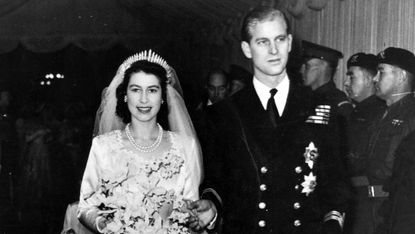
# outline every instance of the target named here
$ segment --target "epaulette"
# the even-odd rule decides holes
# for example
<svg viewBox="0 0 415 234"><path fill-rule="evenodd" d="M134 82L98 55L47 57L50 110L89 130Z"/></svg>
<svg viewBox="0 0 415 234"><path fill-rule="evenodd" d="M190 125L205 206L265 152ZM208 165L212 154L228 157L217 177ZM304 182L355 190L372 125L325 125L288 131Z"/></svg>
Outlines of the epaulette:
<svg viewBox="0 0 415 234"><path fill-rule="evenodd" d="M352 103L348 101L343 101L339 103L338 104L337 106L339 107L343 105L348 104L352 105Z"/></svg>

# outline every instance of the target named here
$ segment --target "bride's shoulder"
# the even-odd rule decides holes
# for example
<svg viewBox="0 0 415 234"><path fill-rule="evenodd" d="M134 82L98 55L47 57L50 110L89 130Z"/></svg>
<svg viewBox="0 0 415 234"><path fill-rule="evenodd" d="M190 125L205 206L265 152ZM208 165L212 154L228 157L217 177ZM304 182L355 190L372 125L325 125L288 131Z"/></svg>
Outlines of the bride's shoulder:
<svg viewBox="0 0 415 234"><path fill-rule="evenodd" d="M119 139L121 135L121 130L114 130L94 137L93 142L94 140L97 144L101 144L105 145L111 142L115 142L120 140Z"/></svg>
<svg viewBox="0 0 415 234"><path fill-rule="evenodd" d="M168 132L172 138L172 141L176 143L180 143L183 146L185 146L194 142L194 138L191 137L187 135L175 132L169 131Z"/></svg>

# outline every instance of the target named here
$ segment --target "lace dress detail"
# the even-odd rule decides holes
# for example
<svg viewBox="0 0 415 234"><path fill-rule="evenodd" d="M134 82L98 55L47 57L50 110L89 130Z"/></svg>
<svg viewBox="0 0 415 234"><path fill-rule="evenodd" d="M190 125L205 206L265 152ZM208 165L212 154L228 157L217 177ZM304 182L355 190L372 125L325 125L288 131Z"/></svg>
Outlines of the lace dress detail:
<svg viewBox="0 0 415 234"><path fill-rule="evenodd" d="M121 130L115 130L94 139L81 187L81 193L79 209L80 213L96 208L100 214L108 219L104 233L189 233L188 229L183 225L188 214L179 209L184 205L184 199L194 200L198 198L197 185L192 181L191 170L191 163L187 154L192 151L185 148L192 145L190 139L172 132L167 132L171 145L168 149L153 157L147 157L126 147L123 142Z"/></svg>

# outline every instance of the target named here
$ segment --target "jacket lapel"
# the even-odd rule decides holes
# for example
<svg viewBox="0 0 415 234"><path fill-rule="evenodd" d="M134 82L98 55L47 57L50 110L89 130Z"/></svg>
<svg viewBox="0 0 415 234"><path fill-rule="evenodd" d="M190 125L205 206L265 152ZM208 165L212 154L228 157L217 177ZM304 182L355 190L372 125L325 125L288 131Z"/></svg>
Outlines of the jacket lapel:
<svg viewBox="0 0 415 234"><path fill-rule="evenodd" d="M282 116L280 122L283 123L299 122L300 121L304 122L312 113L312 109L310 109L311 105L307 103L312 99L308 97L305 90L291 82L287 100L285 108Z"/></svg>

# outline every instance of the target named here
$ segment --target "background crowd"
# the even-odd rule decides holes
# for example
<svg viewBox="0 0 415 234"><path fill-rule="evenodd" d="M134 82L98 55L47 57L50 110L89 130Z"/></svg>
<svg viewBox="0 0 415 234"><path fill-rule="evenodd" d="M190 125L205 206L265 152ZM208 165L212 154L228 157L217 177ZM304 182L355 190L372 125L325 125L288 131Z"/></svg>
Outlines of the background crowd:
<svg viewBox="0 0 415 234"><path fill-rule="evenodd" d="M5 100L6 96L13 98L9 90L2 89L2 112L1 127L2 137L1 170L1 203L3 208L1 212L2 222L2 228L11 232L25 232L29 233L39 229L39 233L58 233L60 228L67 204L78 199L80 182L89 150L93 126L93 116L88 115L88 107L81 103L70 103L64 109L60 109L47 102L33 103L29 102L12 112Z"/></svg>

